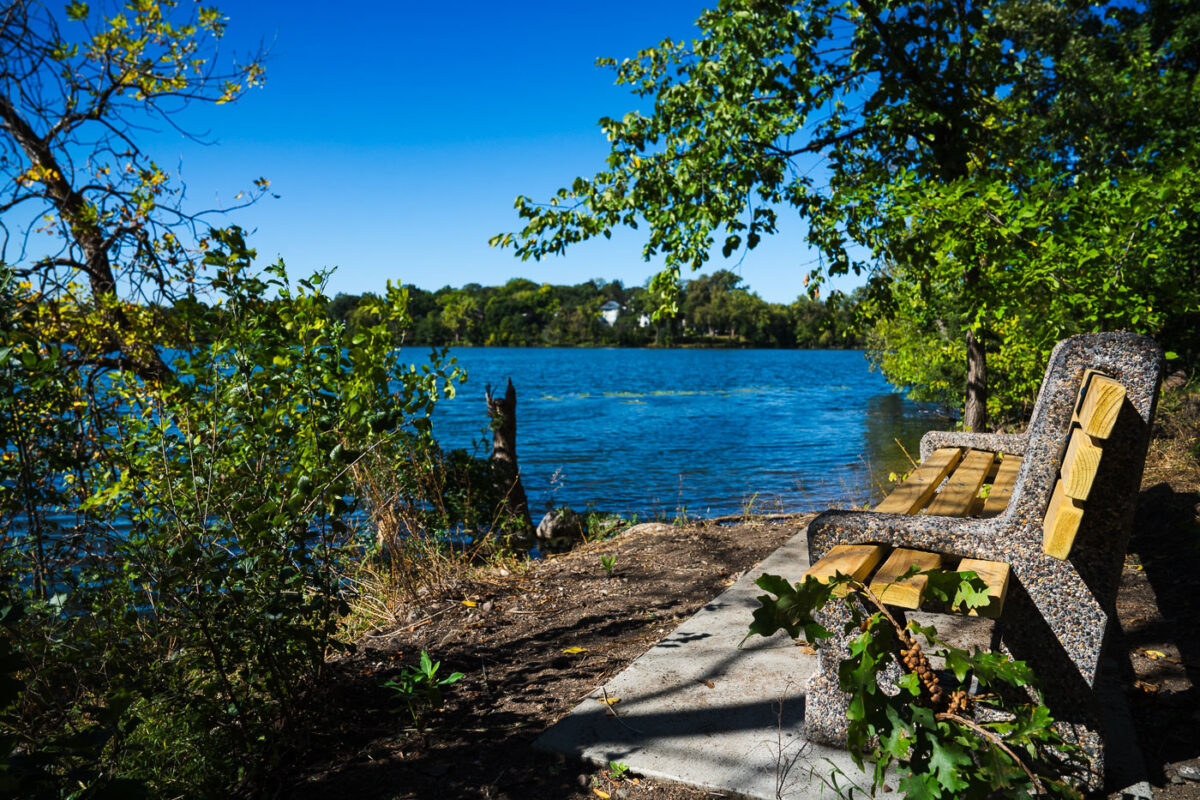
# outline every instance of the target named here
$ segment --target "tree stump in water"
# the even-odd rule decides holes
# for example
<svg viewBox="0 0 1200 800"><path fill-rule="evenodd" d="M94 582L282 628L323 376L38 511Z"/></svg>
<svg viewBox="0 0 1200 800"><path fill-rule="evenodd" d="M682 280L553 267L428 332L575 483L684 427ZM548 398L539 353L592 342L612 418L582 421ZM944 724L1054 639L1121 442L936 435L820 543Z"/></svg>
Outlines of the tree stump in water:
<svg viewBox="0 0 1200 800"><path fill-rule="evenodd" d="M490 384L486 386L485 392L488 414L491 420L493 432L493 442L490 460L498 487L504 498L505 509L510 517L521 524L521 545L527 547L532 547L534 532L526 494L520 476L516 451L516 392L510 377L503 398L493 396Z"/></svg>

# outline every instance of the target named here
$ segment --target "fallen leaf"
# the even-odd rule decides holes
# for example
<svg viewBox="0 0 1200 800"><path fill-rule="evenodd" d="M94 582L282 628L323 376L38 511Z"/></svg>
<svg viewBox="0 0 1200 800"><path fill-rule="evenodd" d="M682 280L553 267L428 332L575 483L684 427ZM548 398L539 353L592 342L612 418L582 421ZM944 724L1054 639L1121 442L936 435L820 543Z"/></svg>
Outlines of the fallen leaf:
<svg viewBox="0 0 1200 800"><path fill-rule="evenodd" d="M609 800L610 794L598 788L593 788L593 792L599 797L603 800Z"/></svg>
<svg viewBox="0 0 1200 800"><path fill-rule="evenodd" d="M462 605L472 608L476 607L477 603L473 601L469 600L462 600Z"/></svg>
<svg viewBox="0 0 1200 800"><path fill-rule="evenodd" d="M711 680L697 679L697 682L700 683L710 689L715 688L715 684Z"/></svg>
<svg viewBox="0 0 1200 800"><path fill-rule="evenodd" d="M1166 654L1161 651L1148 649L1143 651L1145 656L1153 660L1162 659L1166 658Z"/></svg>
<svg viewBox="0 0 1200 800"><path fill-rule="evenodd" d="M596 699L603 704L610 706L614 706L620 702L620 698L618 697L607 696L600 698Z"/></svg>
<svg viewBox="0 0 1200 800"><path fill-rule="evenodd" d="M562 650L563 653L573 655L582 653L587 652L587 648L575 646L576 647L570 647Z"/></svg>

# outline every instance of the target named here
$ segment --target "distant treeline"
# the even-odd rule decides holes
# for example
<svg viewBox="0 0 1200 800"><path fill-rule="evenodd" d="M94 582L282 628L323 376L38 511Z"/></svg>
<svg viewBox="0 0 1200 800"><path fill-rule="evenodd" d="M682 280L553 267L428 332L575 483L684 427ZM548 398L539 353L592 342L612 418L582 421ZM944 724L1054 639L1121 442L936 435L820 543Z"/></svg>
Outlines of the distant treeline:
<svg viewBox="0 0 1200 800"><path fill-rule="evenodd" d="M824 301L801 296L789 304L768 303L748 288L734 272L722 270L683 283L677 316L653 321L657 300L648 289L599 280L573 285L540 284L517 277L500 286L485 287L474 283L458 288L447 287L431 292L408 285L412 328L403 335L405 344L495 346L688 346L790 348L847 348L863 346L856 319L857 295L834 294ZM345 323L350 330L374 322L362 306L363 295L338 294L328 306L329 317Z"/></svg>

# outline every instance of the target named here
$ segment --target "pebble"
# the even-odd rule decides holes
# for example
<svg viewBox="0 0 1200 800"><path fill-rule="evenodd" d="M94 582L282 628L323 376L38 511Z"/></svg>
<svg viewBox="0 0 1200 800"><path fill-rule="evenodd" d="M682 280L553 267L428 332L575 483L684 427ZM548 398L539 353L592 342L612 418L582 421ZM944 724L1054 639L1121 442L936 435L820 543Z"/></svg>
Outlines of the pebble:
<svg viewBox="0 0 1200 800"><path fill-rule="evenodd" d="M1177 771L1180 776L1188 780L1195 781L1200 781L1200 767L1192 765L1184 764L1177 767Z"/></svg>

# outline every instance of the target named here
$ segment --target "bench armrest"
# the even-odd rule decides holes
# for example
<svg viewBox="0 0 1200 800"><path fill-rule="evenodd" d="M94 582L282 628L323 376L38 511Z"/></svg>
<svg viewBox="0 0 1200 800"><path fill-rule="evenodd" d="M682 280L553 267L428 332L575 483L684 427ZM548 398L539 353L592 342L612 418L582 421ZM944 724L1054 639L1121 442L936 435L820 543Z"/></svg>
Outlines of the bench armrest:
<svg viewBox="0 0 1200 800"><path fill-rule="evenodd" d="M814 564L835 544L873 542L948 553L973 554L977 557L1003 559L1002 548L993 546L1013 528L1003 517L983 518L965 518L930 515L909 515L862 511L834 510L822 513L809 524L807 531L811 559Z"/></svg>
<svg viewBox="0 0 1200 800"><path fill-rule="evenodd" d="M922 437L920 447L920 457L923 462L935 449L947 447L962 447L1018 455L1023 455L1028 441L1028 433L1016 434L976 433L952 431L929 431Z"/></svg>

